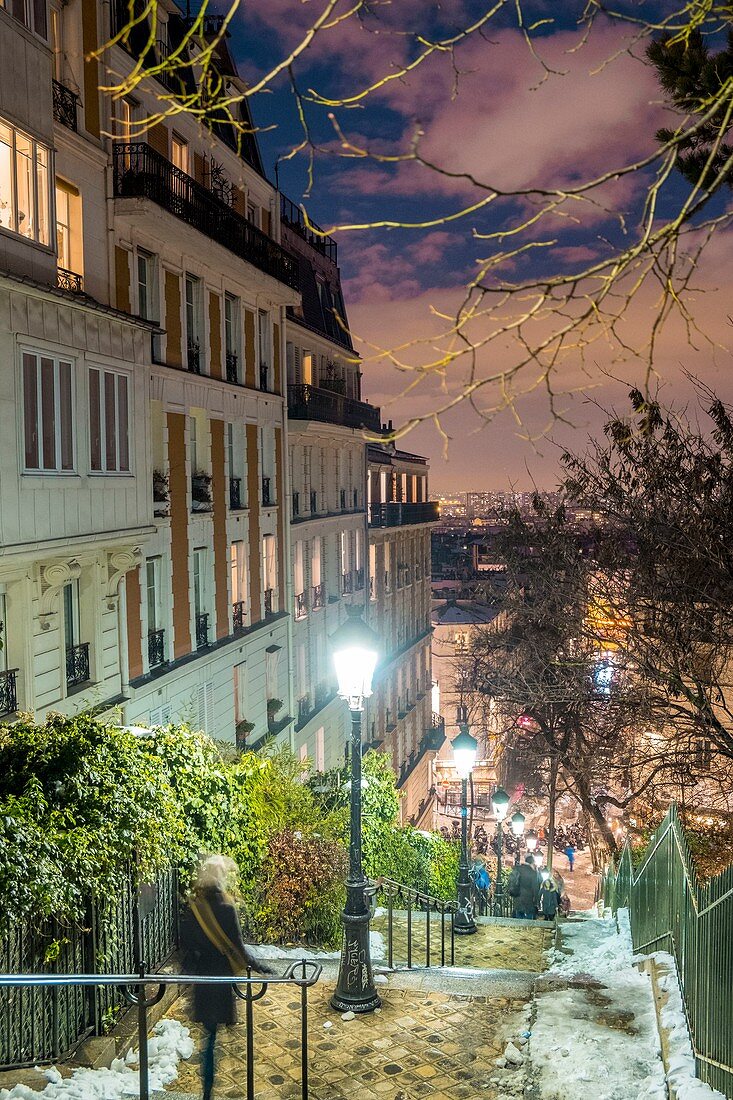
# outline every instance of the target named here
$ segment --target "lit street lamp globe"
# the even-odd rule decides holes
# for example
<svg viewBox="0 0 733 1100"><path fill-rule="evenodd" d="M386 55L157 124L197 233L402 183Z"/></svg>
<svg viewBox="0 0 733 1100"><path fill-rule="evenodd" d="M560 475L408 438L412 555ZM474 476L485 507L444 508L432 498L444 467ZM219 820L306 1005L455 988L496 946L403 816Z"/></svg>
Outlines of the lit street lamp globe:
<svg viewBox="0 0 733 1100"><path fill-rule="evenodd" d="M495 816L499 822L503 821L506 815L509 806L510 800L509 796L503 788L499 787L493 793L491 801Z"/></svg>
<svg viewBox="0 0 733 1100"><path fill-rule="evenodd" d="M338 695L346 700L351 711L363 711L364 700L372 695L372 680L379 655L379 640L377 634L362 620L359 608L352 606L347 609L348 619L331 635L331 643L334 666L338 683Z"/></svg>
<svg viewBox="0 0 733 1100"><path fill-rule="evenodd" d="M477 741L468 731L467 724L460 724L460 732L452 742L455 769L460 779L468 779L476 763L477 751Z"/></svg>
<svg viewBox="0 0 733 1100"><path fill-rule="evenodd" d="M514 836L519 837L523 834L525 825L525 816L519 810L511 816L510 823L511 829Z"/></svg>
<svg viewBox="0 0 733 1100"><path fill-rule="evenodd" d="M537 848L539 838L535 830L531 829L526 833L525 841L527 848L530 853L534 853Z"/></svg>

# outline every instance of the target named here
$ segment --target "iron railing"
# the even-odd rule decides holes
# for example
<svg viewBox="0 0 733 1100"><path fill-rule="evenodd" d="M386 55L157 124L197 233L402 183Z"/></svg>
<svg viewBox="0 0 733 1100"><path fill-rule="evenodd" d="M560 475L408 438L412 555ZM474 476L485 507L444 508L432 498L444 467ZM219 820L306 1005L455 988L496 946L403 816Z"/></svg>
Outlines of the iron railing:
<svg viewBox="0 0 733 1100"><path fill-rule="evenodd" d="M354 572L354 590L357 591L362 590L364 587L365 574L364 573L364 566L357 568Z"/></svg>
<svg viewBox="0 0 733 1100"><path fill-rule="evenodd" d="M212 511L211 483L211 475L204 473L192 474L191 482L192 510L199 511ZM194 504L199 506L193 510Z"/></svg>
<svg viewBox="0 0 733 1100"><path fill-rule="evenodd" d="M89 682L90 674L89 643L81 643L66 649L66 680L67 688L72 688Z"/></svg>
<svg viewBox="0 0 733 1100"><path fill-rule="evenodd" d="M634 951L643 955L664 949L675 957L695 1059L697 1076L727 1096L733 1096L733 1009L730 998L733 980L733 865L703 885L699 884L687 840L680 822L676 806L672 804L665 818L650 839L642 862L634 867L629 844L625 847L617 868L609 868L602 882L600 893L613 910L628 906Z"/></svg>
<svg viewBox="0 0 733 1100"><path fill-rule="evenodd" d="M414 964L429 968L434 964L433 957L437 956L439 943L440 966L455 965L455 931L454 926L457 901L434 898L426 892L410 888L388 878L379 878L370 885L375 903L378 898L386 908L387 965L392 969L412 969ZM405 914L404 930L406 935L404 944L395 942L395 911ZM403 947L404 959L396 961L395 954ZM424 963L414 963L416 954L422 956L424 951ZM439 921L439 928L433 928L433 919Z"/></svg>
<svg viewBox="0 0 733 1100"><path fill-rule="evenodd" d="M323 583L312 586L312 606L313 610L321 609L325 606L326 598L326 594L325 585Z"/></svg>
<svg viewBox="0 0 733 1100"><path fill-rule="evenodd" d="M310 492L310 512L312 516L318 513L318 496L317 491L314 490Z"/></svg>
<svg viewBox="0 0 733 1100"><path fill-rule="evenodd" d="M273 604L274 590L270 588L271 589L265 589L263 593L264 601L264 612L266 618L273 614Z"/></svg>
<svg viewBox="0 0 733 1100"><path fill-rule="evenodd" d="M232 608L233 630L235 634L244 630L246 626L246 605L244 601L233 602Z"/></svg>
<svg viewBox="0 0 733 1100"><path fill-rule="evenodd" d="M238 477L229 477L229 501L231 510L242 510L241 489L242 479Z"/></svg>
<svg viewBox="0 0 733 1100"><path fill-rule="evenodd" d="M281 193L281 218L284 224L288 226L301 236L308 244L335 264L337 264L337 243L331 236L325 235L317 224L309 219L309 223L307 225L302 209Z"/></svg>
<svg viewBox="0 0 733 1100"><path fill-rule="evenodd" d="M295 618L298 620L306 617L308 608L305 592L296 594L294 598L295 608Z"/></svg>
<svg viewBox="0 0 733 1100"><path fill-rule="evenodd" d="M56 273L56 288L78 294L83 293L83 276L72 271L57 266Z"/></svg>
<svg viewBox="0 0 733 1100"><path fill-rule="evenodd" d="M200 344L196 341L190 341L187 346L187 366L189 371L197 374L201 374L201 363Z"/></svg>
<svg viewBox="0 0 733 1100"><path fill-rule="evenodd" d="M196 613L195 620L196 643L198 649L205 648L209 645L209 613Z"/></svg>
<svg viewBox="0 0 733 1100"><path fill-rule="evenodd" d="M298 722L303 723L306 721L311 711L310 698L308 694L298 699L297 705L298 707Z"/></svg>
<svg viewBox="0 0 733 1100"><path fill-rule="evenodd" d="M439 521L439 506L437 502L386 502L371 504L369 510L369 525L373 527L391 527L423 523L431 523Z"/></svg>
<svg viewBox="0 0 733 1100"><path fill-rule="evenodd" d="M178 881L173 869L161 872L152 884L138 888L131 871L124 876L118 895L101 906L89 899L82 922L60 924L55 921L4 921L0 939L0 1069L12 1069L65 1059L85 1036L104 1033L106 1024L123 1002L122 993L113 984L92 989L69 985L33 987L14 985L11 977L46 970L37 976L49 981L55 973L72 972L79 977L101 965L108 973L130 972L143 954L153 969L162 966L178 946ZM51 963L47 958L49 944L56 944L59 952Z"/></svg>
<svg viewBox="0 0 733 1100"><path fill-rule="evenodd" d="M115 143L113 150L113 184L115 197L148 198L254 266L296 290L300 287L298 261L276 242L191 177L174 166L168 159L144 142Z"/></svg>
<svg viewBox="0 0 733 1100"><path fill-rule="evenodd" d="M265 363L260 363L259 380L259 387L262 392L271 392L269 374L269 366Z"/></svg>
<svg viewBox="0 0 733 1100"><path fill-rule="evenodd" d="M225 364L226 380L231 383L239 383L238 364L238 357L236 353L227 351L225 357Z"/></svg>
<svg viewBox="0 0 733 1100"><path fill-rule="evenodd" d="M322 388L307 384L294 384L288 386L288 415L291 419L304 420L313 420L377 432L381 430L381 410L365 402L358 401Z"/></svg>
<svg viewBox="0 0 733 1100"><path fill-rule="evenodd" d="M300 511L299 500L300 496L299 492L296 491L292 493L292 517L296 518L300 515Z"/></svg>
<svg viewBox="0 0 733 1100"><path fill-rule="evenodd" d="M268 506L274 503L271 497L271 481L270 477L262 477L262 505Z"/></svg>
<svg viewBox="0 0 733 1100"><path fill-rule="evenodd" d="M347 506L346 503L346 490L342 489L339 492L339 507L341 511L346 511Z"/></svg>
<svg viewBox="0 0 733 1100"><path fill-rule="evenodd" d="M342 594L348 594L353 592L353 577L351 571L342 572Z"/></svg>
<svg viewBox="0 0 733 1100"><path fill-rule="evenodd" d="M166 664L165 649L165 630L163 629L149 631L148 636L148 655L149 667L152 669L160 666Z"/></svg>
<svg viewBox="0 0 733 1100"><path fill-rule="evenodd" d="M49 991L54 1002L71 989L82 1002L86 990L112 990L137 1010L137 1030L139 1057L139 1094L140 1100L150 1100L149 1067L148 1010L161 1001L168 986L201 985L230 985L237 997L245 1001L246 1037L246 1100L255 1100L254 1053L254 1003L265 996L270 986L287 985L300 990L301 1033L300 1038L300 1100L307 1100L309 1094L308 1065L308 1003L307 992L320 978L322 970L321 964L303 959L292 963L281 977L253 978L249 968L247 976L198 975L149 972L147 962L141 961L137 970L124 973L0 974L0 993L7 989L26 995L28 1001L35 1002L38 989L43 994ZM158 987L149 996L145 987Z"/></svg>
<svg viewBox="0 0 733 1100"><path fill-rule="evenodd" d="M17 709L17 683L16 678L18 670L18 668L0 671L0 715L14 714Z"/></svg>
<svg viewBox="0 0 733 1100"><path fill-rule="evenodd" d="M53 107L53 119L76 133L77 130L77 117L78 95L59 81L52 79Z"/></svg>

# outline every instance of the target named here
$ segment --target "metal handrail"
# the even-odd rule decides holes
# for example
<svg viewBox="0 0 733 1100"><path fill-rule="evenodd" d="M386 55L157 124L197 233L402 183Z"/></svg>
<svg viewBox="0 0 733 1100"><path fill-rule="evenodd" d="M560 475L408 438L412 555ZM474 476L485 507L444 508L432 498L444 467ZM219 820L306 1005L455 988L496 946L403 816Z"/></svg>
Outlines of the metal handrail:
<svg viewBox="0 0 733 1100"><path fill-rule="evenodd" d="M425 913L425 968L431 968L431 913L440 914L440 966L455 965L455 916L457 909L457 901L436 898L425 891L415 889L385 877L380 877L370 883L370 891L374 897L381 892L387 901L387 956L389 969L396 969L394 962L394 937L393 920L395 901L404 903L407 915L407 952L406 969L413 969L413 910ZM449 956L450 962L446 965L446 917L450 917L449 946Z"/></svg>
<svg viewBox="0 0 733 1100"><path fill-rule="evenodd" d="M162 1001L167 986L186 985L231 985L236 996L246 1002L246 1100L254 1100L254 1043L253 1004L265 996L270 985L290 985L299 988L301 993L301 1099L309 1100L307 1032L308 1020L307 990L321 978L322 966L311 960L302 959L293 962L280 977L253 978L250 967L246 976L147 973L147 963L141 961L138 973L118 974L0 974L0 987L87 987L114 986L120 988L125 1000L137 1010L137 1026L139 1049L139 1100L150 1100L148 1034L148 1009ZM145 986L157 986L157 991L148 997Z"/></svg>

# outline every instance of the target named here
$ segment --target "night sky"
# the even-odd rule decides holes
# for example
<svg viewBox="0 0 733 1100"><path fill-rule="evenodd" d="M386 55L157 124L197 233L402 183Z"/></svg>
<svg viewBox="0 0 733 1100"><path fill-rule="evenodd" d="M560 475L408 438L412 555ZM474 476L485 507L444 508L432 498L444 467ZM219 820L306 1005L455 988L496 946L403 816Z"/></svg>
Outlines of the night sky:
<svg viewBox="0 0 733 1100"><path fill-rule="evenodd" d="M571 0L539 0L523 7L524 24L531 27L531 49L518 25L515 4L500 4L492 21L457 47L453 56L437 54L409 75L389 82L351 108L304 102L310 133L321 148L315 158L313 194L307 195L309 158L304 152L279 164L279 186L321 225L436 221L486 197L486 190L414 163L380 164L341 147L330 114L351 145L389 156L407 151L418 127L423 133L421 149L433 163L453 174L467 173L499 190L563 187L622 167L654 151L656 128L675 124L630 22L599 19L588 34L576 23L584 5ZM537 208L534 200L509 196L458 220L421 229L375 228L336 233L350 325L364 364L363 394L398 425L411 415L431 413L445 397L438 378L395 369L383 352L420 340L400 356L417 368L435 359L434 341L446 327L436 314L455 311L479 258L489 255L489 245L473 235L510 229ZM553 376L556 420L536 367L526 367L511 388L517 415L506 409L485 423L466 401L441 419L450 439L446 460L441 438L429 422L408 433L399 445L429 455L433 488L553 487L562 447L582 448L589 431L598 432L608 406L622 406L628 385L645 381L647 367L630 353L618 363L619 345L599 340L584 358L566 351ZM446 36L478 19L489 5L469 0L393 0L320 32L292 69L298 90L307 99L312 88L326 99L353 96L416 56L415 32ZM650 380L665 403L685 404L693 391L685 372L691 372L732 401L730 229L719 229L702 256L688 301L700 331L689 334L677 316L662 331L654 359L657 377ZM638 223L651 172L647 171L606 184L591 203L568 204L521 238L534 245L496 270L501 280L568 271L623 246ZM246 0L233 25L231 47L243 74L252 80L291 50L325 7L326 0ZM292 87L285 76L267 93L254 97L252 107L267 171L302 139ZM452 395L467 377L485 378L518 358L516 339L501 338L450 365L444 384ZM645 343L657 292L649 285L626 310L619 334L633 348ZM661 192L658 217L673 210L687 190L685 182L674 176ZM489 384L476 390L475 407L486 410L496 404L497 388ZM653 15L655 4L628 2L629 15ZM487 331L479 320L471 335L480 340ZM713 210L717 214L730 199L729 191Z"/></svg>

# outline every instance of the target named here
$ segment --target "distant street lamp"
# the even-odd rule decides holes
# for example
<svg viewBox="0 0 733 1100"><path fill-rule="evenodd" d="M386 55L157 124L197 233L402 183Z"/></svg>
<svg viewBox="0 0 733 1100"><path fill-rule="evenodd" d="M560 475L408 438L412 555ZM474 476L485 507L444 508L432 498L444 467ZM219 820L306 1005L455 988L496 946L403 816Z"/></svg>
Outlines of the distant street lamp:
<svg viewBox="0 0 733 1100"><path fill-rule="evenodd" d="M361 807L362 793L362 744L361 717L364 707L364 700L372 695L372 680L379 653L379 637L363 622L359 607L347 607L348 619L330 636L339 695L347 702L351 713L351 756L349 868L346 883L347 898L342 917L344 928L338 982L330 1003L337 1011L369 1012L379 1007L381 1002L374 985L371 962L369 932L370 910L367 894L368 882L362 868Z"/></svg>
<svg viewBox="0 0 733 1100"><path fill-rule="evenodd" d="M510 820L510 824L513 835L518 838L522 836L524 832L525 822L525 816L520 811L516 811Z"/></svg>
<svg viewBox="0 0 733 1100"><path fill-rule="evenodd" d="M503 788L497 788L492 795L492 806L497 822L497 878L495 892L496 899L500 899L503 893L502 872L503 850L503 821L507 812L510 800L509 796Z"/></svg>
<svg viewBox="0 0 733 1100"><path fill-rule="evenodd" d="M456 884L457 890L457 910L454 922L454 932L459 935L470 935L477 931L473 915L469 869L467 826L467 784L476 761L477 751L477 740L469 733L467 724L463 723L459 725L460 732L452 742L455 769L461 780L461 847L458 872Z"/></svg>
<svg viewBox="0 0 733 1100"><path fill-rule="evenodd" d="M525 842L529 853L534 857L534 854L537 848L539 838L537 833L532 829L530 829L525 836Z"/></svg>

